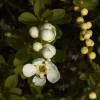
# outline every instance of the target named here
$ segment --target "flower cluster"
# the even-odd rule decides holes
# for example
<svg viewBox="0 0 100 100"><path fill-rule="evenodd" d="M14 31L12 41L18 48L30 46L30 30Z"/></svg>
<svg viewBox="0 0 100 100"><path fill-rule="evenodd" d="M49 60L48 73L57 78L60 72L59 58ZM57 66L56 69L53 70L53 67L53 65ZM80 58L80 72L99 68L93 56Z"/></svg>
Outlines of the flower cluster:
<svg viewBox="0 0 100 100"><path fill-rule="evenodd" d="M85 22L84 17L88 15L88 9L84 8L82 8L82 9L78 7L74 7L75 12L76 11L80 11L81 15L81 16L76 19L76 21L79 25L81 27L80 38L81 41L84 41L85 47L84 45L81 49L81 53L84 55L87 54L89 58L89 59L94 60L96 57L96 53L92 51L93 45L94 47L94 42L91 38L93 34L93 31L91 30L92 26L92 23L89 21Z"/></svg>
<svg viewBox="0 0 100 100"><path fill-rule="evenodd" d="M54 57L56 53L56 49L51 43L55 40L56 36L56 29L53 25L49 23L46 23L39 28L35 26L34 26L29 29L29 33L31 37L35 39L38 38L38 40L42 41L40 42L38 41L33 43L33 49L35 52L39 52L42 56L42 58L38 58L34 60L33 61L30 65L30 63L24 65L23 69L23 73L25 77L32 77L33 75L33 79L32 81L35 85L39 86L43 86L46 82L46 76L48 80L48 81L52 83L53 83L57 82L60 78L60 74L55 64L52 63L51 58L53 58Z"/></svg>
<svg viewBox="0 0 100 100"><path fill-rule="evenodd" d="M43 25L39 28L38 28L34 26L30 28L29 32L31 37L34 38L38 38L41 39L39 40L43 42L38 42L33 43L33 50L37 52L41 52L42 56L46 59L50 59L49 60L56 54L56 49L53 45L49 44L54 41L56 37L56 29L53 25L49 23L46 23Z"/></svg>

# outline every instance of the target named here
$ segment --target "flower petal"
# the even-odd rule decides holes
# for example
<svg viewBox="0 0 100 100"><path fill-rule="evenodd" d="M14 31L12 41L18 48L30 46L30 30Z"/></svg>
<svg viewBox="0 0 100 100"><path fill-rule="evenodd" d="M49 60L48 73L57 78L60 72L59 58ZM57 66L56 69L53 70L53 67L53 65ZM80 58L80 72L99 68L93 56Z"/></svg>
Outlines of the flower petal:
<svg viewBox="0 0 100 100"><path fill-rule="evenodd" d="M48 62L46 63L48 67L47 73L47 77L48 81L52 83L56 83L60 78L60 74L56 66L56 64L55 66L52 62Z"/></svg>
<svg viewBox="0 0 100 100"><path fill-rule="evenodd" d="M42 58L38 58L34 60L33 60L32 64L37 65L42 64L45 60Z"/></svg>
<svg viewBox="0 0 100 100"><path fill-rule="evenodd" d="M23 67L23 73L25 77L29 77L33 76L36 72L36 67L32 64L25 64Z"/></svg>
<svg viewBox="0 0 100 100"><path fill-rule="evenodd" d="M35 76L32 81L36 86L43 86L46 82L45 76L44 78L42 78Z"/></svg>

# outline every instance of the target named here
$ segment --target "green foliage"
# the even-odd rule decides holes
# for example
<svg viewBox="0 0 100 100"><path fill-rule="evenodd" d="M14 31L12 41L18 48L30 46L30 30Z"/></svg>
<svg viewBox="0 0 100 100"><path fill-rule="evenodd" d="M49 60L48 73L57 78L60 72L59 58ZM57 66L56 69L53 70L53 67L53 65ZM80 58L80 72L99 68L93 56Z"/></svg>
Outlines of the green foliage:
<svg viewBox="0 0 100 100"><path fill-rule="evenodd" d="M19 88L13 88L9 90L9 92L17 95L21 95L22 94L22 90Z"/></svg>
<svg viewBox="0 0 100 100"><path fill-rule="evenodd" d="M10 95L9 98L9 100L26 100L25 97L23 97L15 95Z"/></svg>
<svg viewBox="0 0 100 100"><path fill-rule="evenodd" d="M37 19L32 13L28 12L25 12L21 14L18 18L19 21L26 24L33 24L37 22L38 20Z"/></svg>
<svg viewBox="0 0 100 100"><path fill-rule="evenodd" d="M91 91L95 91L97 94L97 100L100 100L100 44L100 33L99 35L100 30L99 25L100 27L100 15L99 11L100 5L99 0L9 0L1 0L0 3L0 15L1 13L0 20L0 100L89 100L88 96ZM60 72L61 76L60 81L55 84L51 84L47 81L45 86L41 87L39 87L35 86L32 82L33 77L27 79L23 74L22 71L23 65L27 63L31 63L34 59L41 57L41 55L33 51L32 45L35 40L29 36L29 29L31 26L35 26L40 27L44 22L48 22L52 24L56 27L57 35L56 39L55 40L52 44L56 47L57 51L57 52L53 59L52 60L57 66ZM76 17L79 17L79 12L74 12L73 10L74 4L75 6L79 6L82 8L84 7L90 10L88 17L84 17L86 21L90 21L94 23L92 28L94 32L92 37L95 43L94 51L97 53L97 58L93 61L89 61L87 56L82 56L80 53L81 42L79 40L79 34L80 30L75 23ZM40 41L40 39L36 39L36 41Z"/></svg>
<svg viewBox="0 0 100 100"><path fill-rule="evenodd" d="M48 20L53 21L57 21L62 19L63 17L64 19L65 14L65 10L63 9L53 9L52 12L53 13L52 17Z"/></svg>
<svg viewBox="0 0 100 100"><path fill-rule="evenodd" d="M4 58L1 54L0 56L0 67L1 67L6 63Z"/></svg>
<svg viewBox="0 0 100 100"><path fill-rule="evenodd" d="M15 88L17 86L18 82L18 76L16 75L10 75L5 81L5 87L8 88Z"/></svg>
<svg viewBox="0 0 100 100"><path fill-rule="evenodd" d="M84 7L90 10L94 10L96 7L99 1L100 0L73 0L73 3L76 5L80 6L81 4L81 7Z"/></svg>
<svg viewBox="0 0 100 100"><path fill-rule="evenodd" d="M43 1L44 0L35 0L34 8L34 12L36 16L40 18L40 16L42 12L45 8Z"/></svg>

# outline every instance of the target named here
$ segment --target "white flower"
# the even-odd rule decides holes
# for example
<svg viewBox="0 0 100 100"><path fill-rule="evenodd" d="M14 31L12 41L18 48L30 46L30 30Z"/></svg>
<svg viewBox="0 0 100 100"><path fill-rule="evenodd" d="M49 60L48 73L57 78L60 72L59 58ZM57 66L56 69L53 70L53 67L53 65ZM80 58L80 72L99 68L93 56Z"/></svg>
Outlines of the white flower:
<svg viewBox="0 0 100 100"><path fill-rule="evenodd" d="M29 77L31 77L34 73L35 75L36 70L35 67L31 66L31 64L25 64L23 68L23 72L24 76Z"/></svg>
<svg viewBox="0 0 100 100"><path fill-rule="evenodd" d="M33 64L28 64L24 65L23 69L23 73L25 77L29 77L34 76L32 81L35 85L39 86L43 86L46 82L46 75L49 82L53 83L57 82L60 78L60 74L56 66L57 65L55 65L50 61L48 61L42 58L37 58L39 59L35 59L32 63Z"/></svg>
<svg viewBox="0 0 100 100"><path fill-rule="evenodd" d="M56 53L56 48L52 45L50 44L46 44L42 50L42 54L44 58L49 59L51 59Z"/></svg>
<svg viewBox="0 0 100 100"><path fill-rule="evenodd" d="M38 42L34 42L36 43L33 43L33 50L37 52L39 52L42 48L42 46L43 48L42 43Z"/></svg>
<svg viewBox="0 0 100 100"><path fill-rule="evenodd" d="M38 38L39 36L39 29L36 27L34 26L29 29L29 33L32 38Z"/></svg>
<svg viewBox="0 0 100 100"><path fill-rule="evenodd" d="M41 36L40 36L42 40L47 41L45 42L50 42L54 41L56 36L55 32L52 32L54 31L47 29L45 29L41 31Z"/></svg>

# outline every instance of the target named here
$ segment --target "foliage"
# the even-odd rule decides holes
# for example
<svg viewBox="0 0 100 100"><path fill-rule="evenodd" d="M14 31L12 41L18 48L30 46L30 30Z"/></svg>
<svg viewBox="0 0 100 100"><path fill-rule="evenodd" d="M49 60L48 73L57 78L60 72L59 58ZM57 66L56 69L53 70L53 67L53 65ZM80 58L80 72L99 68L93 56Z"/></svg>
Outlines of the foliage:
<svg viewBox="0 0 100 100"><path fill-rule="evenodd" d="M100 29L100 15L99 10L100 4L99 0L83 0L85 2L83 3L82 4L82 0L10 0L1 0L0 3L0 100L89 100L88 96L89 92L94 91L96 92L98 96L98 100L100 99L100 59L100 37L99 33ZM36 41L30 37L28 33L30 27L33 25L40 27L45 21L47 21L51 23L56 26L57 32L57 38L55 42L54 40L54 44L57 49L57 53L55 57L53 58L53 62L57 65L61 75L61 77L60 81L53 85L48 82L45 86L41 87L37 87L31 82L31 78L27 79L23 76L22 71L23 65L28 62L30 62L37 57L40 57L40 55L34 52L32 48L32 43ZM73 8L75 4L76 5L89 9L89 16L85 19L92 21L93 25L93 32L94 30L93 38L95 42L95 46L94 49L97 54L97 57L95 61L89 61L86 57L81 55L80 52L81 43L79 40L79 34L80 30L75 22L76 16L78 16L78 14L74 12Z"/></svg>

